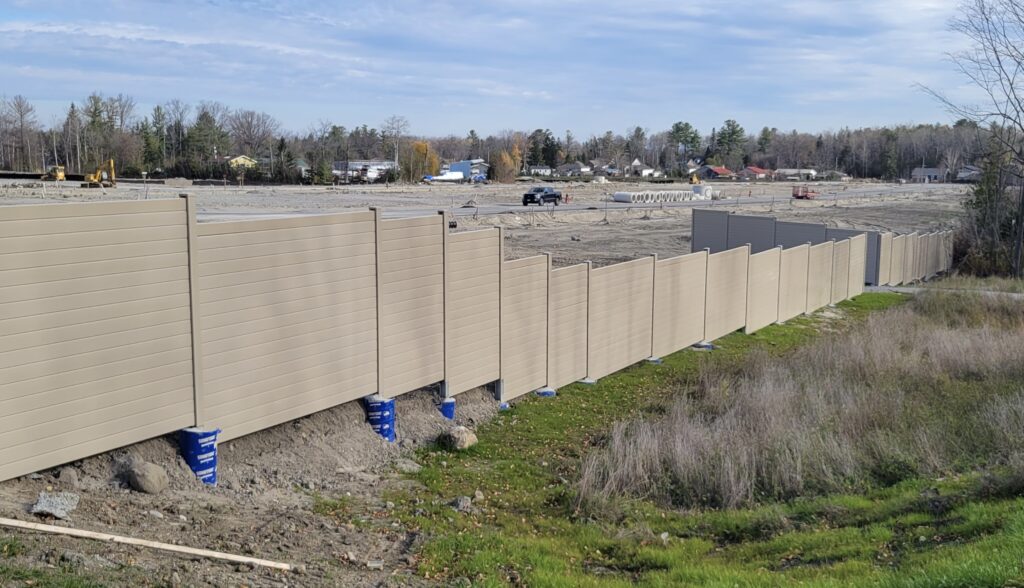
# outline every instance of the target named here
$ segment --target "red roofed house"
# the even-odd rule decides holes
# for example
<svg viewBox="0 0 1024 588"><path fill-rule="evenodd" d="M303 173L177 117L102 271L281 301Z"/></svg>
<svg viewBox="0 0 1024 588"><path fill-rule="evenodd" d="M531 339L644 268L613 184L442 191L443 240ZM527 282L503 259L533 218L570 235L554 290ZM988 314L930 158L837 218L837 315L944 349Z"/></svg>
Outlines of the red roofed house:
<svg viewBox="0 0 1024 588"><path fill-rule="evenodd" d="M719 166L703 165L698 172L701 178L710 180L719 179L735 179L736 174L724 166Z"/></svg>
<svg viewBox="0 0 1024 588"><path fill-rule="evenodd" d="M771 177L771 171L766 169L761 168L754 166L748 166L743 170L738 173L739 179L746 181L755 180L764 180Z"/></svg>

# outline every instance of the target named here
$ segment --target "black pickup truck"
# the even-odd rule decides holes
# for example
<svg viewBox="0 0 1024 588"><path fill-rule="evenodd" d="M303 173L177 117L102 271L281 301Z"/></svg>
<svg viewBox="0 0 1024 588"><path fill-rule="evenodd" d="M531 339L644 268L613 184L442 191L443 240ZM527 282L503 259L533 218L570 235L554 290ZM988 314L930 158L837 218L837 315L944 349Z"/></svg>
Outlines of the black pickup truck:
<svg viewBox="0 0 1024 588"><path fill-rule="evenodd" d="M524 194L522 200L523 207L534 203L540 205L552 203L557 206L562 200L562 194L550 187L534 187Z"/></svg>

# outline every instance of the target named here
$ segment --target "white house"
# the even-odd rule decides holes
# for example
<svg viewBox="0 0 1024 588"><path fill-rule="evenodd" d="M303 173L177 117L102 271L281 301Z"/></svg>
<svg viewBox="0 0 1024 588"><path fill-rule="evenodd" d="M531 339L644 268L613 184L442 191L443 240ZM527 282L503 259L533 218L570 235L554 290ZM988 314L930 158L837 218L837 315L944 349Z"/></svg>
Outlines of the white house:
<svg viewBox="0 0 1024 588"><path fill-rule="evenodd" d="M808 168L784 168L775 170L775 175L776 179L787 180L814 180L818 174L816 170Z"/></svg>

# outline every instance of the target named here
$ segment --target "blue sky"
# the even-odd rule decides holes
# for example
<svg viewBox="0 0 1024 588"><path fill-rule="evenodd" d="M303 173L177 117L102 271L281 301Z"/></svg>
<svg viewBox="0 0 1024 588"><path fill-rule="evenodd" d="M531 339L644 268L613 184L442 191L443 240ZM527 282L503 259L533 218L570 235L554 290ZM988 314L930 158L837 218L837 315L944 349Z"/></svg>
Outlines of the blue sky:
<svg viewBox="0 0 1024 588"><path fill-rule="evenodd" d="M43 124L57 120L70 101L80 101L91 92L130 94L144 111L173 97L186 101L217 100L231 106L267 111L291 131L303 132L322 119L351 127L363 123L375 126L394 113L408 117L414 134L441 135L549 128L558 135L570 128L579 137L638 126L659 132L678 120L690 121L704 132L732 117L752 132L763 126L814 131L853 126L950 121L950 116L914 84L925 84L967 101L972 94L944 57L964 42L946 27L956 8L956 0L801 0L714 2L675 0L598 0L446 2L403 0L351 2L250 0L110 1L101 3L0 0L0 95L23 94L36 104Z"/></svg>

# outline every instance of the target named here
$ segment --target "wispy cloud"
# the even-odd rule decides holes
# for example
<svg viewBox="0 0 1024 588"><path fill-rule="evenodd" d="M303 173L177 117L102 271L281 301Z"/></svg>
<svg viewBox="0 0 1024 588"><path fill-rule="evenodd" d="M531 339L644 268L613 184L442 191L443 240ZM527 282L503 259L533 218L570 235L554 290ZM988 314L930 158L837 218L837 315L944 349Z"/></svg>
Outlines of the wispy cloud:
<svg viewBox="0 0 1024 588"><path fill-rule="evenodd" d="M65 0L46 3L8 2L0 8L0 65L7 94L21 93L42 104L62 105L93 92L132 94L145 107L173 98L221 100L233 106L265 109L297 131L322 118L347 125L378 123L393 112L409 116L415 132L441 134L542 127L586 134L638 125L659 130L678 120L689 120L706 130L732 117L751 129L763 125L808 129L943 118L943 111L912 85L919 83L971 95L943 60L945 52L963 42L945 28L956 7L946 0L863 1L785 0L774 2L686 3L670 0L623 3L617 0L497 0L474 4L445 0L369 0L357 6L319 0L184 0L180 2L141 0L118 4L116 21L91 26L91 8Z"/></svg>

